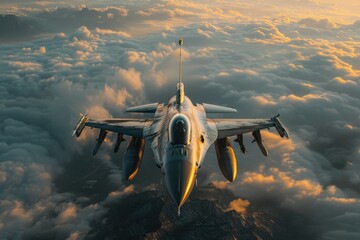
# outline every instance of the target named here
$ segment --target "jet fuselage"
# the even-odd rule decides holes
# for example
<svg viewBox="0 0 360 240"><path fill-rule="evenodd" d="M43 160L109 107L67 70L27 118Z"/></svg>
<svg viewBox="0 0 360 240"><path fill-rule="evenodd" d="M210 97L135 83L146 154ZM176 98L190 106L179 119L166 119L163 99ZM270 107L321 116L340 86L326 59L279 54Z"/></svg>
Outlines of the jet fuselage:
<svg viewBox="0 0 360 240"><path fill-rule="evenodd" d="M186 95L182 104L177 103L175 95L166 106L160 105L157 110L154 117L154 123L148 129L144 129L144 137L150 144L155 156L155 160L158 166L160 166L163 173L166 187L172 200L180 207L188 198L195 183L197 172L209 147L217 138L217 130L215 125L208 121L204 108L200 105L195 106Z"/></svg>

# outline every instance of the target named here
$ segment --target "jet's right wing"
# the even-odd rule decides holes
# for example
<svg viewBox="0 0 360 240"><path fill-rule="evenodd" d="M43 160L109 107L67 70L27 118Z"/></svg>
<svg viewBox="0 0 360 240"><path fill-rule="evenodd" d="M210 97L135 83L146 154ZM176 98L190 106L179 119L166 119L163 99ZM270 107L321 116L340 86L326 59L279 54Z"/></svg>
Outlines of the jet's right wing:
<svg viewBox="0 0 360 240"><path fill-rule="evenodd" d="M86 126L93 128L97 128L101 130L104 130L135 137L143 137L143 130L146 125L152 123L152 120L148 119L121 118L97 119L92 119L85 115L84 117L83 115L74 129L73 135L79 137L81 133Z"/></svg>
<svg viewBox="0 0 360 240"><path fill-rule="evenodd" d="M218 133L218 139L220 139L236 135L237 137L236 141L239 143L242 152L245 153L246 151L243 141L243 134L251 132L261 151L264 156L268 156L268 152L262 142L260 131L261 130L266 128L275 127L281 137L290 138L285 128L282 124L278 118L280 116L278 115L268 119L211 119L207 120L215 123Z"/></svg>

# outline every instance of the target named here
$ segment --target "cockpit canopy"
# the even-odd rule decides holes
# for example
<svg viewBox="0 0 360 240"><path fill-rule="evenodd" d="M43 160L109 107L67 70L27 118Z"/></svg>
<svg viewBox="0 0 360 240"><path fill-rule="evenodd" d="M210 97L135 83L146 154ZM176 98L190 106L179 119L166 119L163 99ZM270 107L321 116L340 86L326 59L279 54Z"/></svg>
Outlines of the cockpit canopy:
<svg viewBox="0 0 360 240"><path fill-rule="evenodd" d="M169 132L170 142L175 145L177 144L181 144L186 145L190 142L191 138L191 125L189 120L187 116L183 114L176 114L171 120L169 126Z"/></svg>

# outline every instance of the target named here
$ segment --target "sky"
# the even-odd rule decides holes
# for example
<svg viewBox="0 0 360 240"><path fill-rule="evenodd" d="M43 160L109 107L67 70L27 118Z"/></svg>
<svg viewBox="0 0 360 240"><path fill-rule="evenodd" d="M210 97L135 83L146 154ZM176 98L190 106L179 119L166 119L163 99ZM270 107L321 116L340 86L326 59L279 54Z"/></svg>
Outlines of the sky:
<svg viewBox="0 0 360 240"><path fill-rule="evenodd" d="M176 44L180 36L184 38L183 73L186 94L195 104L204 102L236 108L239 112L225 117L244 118L268 118L280 113L282 122L287 126L292 139L282 140L275 131L261 131L270 156L265 158L249 136L244 136L248 154L242 155L237 145L233 144L238 161L238 175L235 183L227 183L218 168L214 149L210 147L199 173L200 187L211 183L218 188L231 190L238 199L246 199L248 205L237 199L229 205L229 209L242 209L248 206L261 206L276 215L286 214L288 228L293 230L292 239L359 239L360 233L360 3L356 1L314 0L193 1L0 1L0 139L0 239L27 239L51 236L57 239L83 239L91 229L91 219L102 217L109 210L105 207L108 202L135 192L145 191L150 186L160 186L161 173L155 166L149 145L146 149L141 169L133 183L123 182L120 163L126 147L122 145L119 153L113 154L114 134L94 158L91 154L98 132L87 128L79 139L73 139L70 134L81 113L88 113L93 117L144 117L140 115L126 115L123 110L128 107L153 102L167 102L174 93L178 74L178 48Z"/></svg>

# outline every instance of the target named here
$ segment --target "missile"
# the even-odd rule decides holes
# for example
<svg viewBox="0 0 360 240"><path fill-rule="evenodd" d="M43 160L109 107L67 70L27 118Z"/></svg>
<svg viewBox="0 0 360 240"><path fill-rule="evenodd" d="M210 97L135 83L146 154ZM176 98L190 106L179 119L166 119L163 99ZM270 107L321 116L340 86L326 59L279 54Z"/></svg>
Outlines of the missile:
<svg viewBox="0 0 360 240"><path fill-rule="evenodd" d="M97 141L97 142L93 150L92 155L95 156L100 148L100 147L104 141L108 132L107 130L101 129L99 133L99 135L96 141Z"/></svg>
<svg viewBox="0 0 360 240"><path fill-rule="evenodd" d="M123 134L118 133L117 138L114 149L114 153L115 153L119 150L121 142L127 141L126 140L123 136Z"/></svg>
<svg viewBox="0 0 360 240"><path fill-rule="evenodd" d="M278 118L281 115L279 114L270 119L273 121L273 122L276 129L278 133L282 138L284 137L289 138L289 135L287 131L283 125Z"/></svg>
<svg viewBox="0 0 360 240"><path fill-rule="evenodd" d="M244 144L243 141L243 134L239 134L238 136L237 134L237 137L234 141L239 143L240 148L242 153L244 154L246 153L246 149Z"/></svg>
<svg viewBox="0 0 360 240"><path fill-rule="evenodd" d="M261 135L260 130L255 130L257 131L252 132L252 134L254 138L255 139L251 142L255 142L256 141L261 151L264 156L268 156L268 153L264 145L263 146Z"/></svg>
<svg viewBox="0 0 360 240"><path fill-rule="evenodd" d="M75 127L73 131L72 137L73 136L79 137L80 136L82 132L85 127L86 122L90 119L87 117L87 113L85 116L80 113L81 118L80 119L76 126Z"/></svg>

